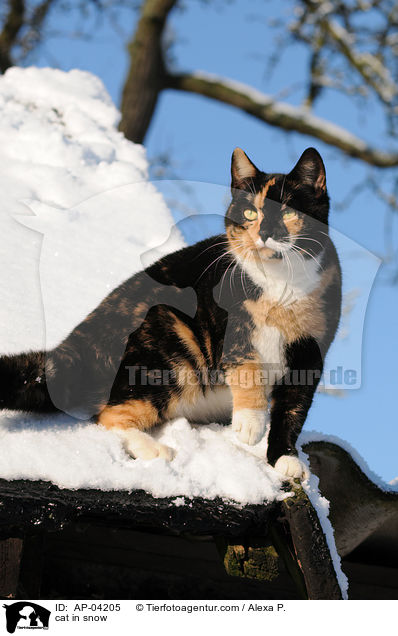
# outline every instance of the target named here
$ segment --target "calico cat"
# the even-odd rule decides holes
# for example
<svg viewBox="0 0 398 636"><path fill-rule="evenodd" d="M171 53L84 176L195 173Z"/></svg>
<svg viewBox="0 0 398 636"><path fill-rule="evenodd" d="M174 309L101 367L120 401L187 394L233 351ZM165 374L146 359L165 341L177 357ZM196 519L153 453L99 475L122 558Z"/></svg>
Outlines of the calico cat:
<svg viewBox="0 0 398 636"><path fill-rule="evenodd" d="M341 277L338 256L328 233L329 202L324 164L316 149L308 148L288 175L261 172L239 147L232 153L232 198L225 217L225 232L170 254L120 285L56 348L47 352L34 352L0 357L0 408L45 413L63 411L83 420L94 416L99 424L120 434L126 451L135 458L173 457L172 450L156 441L147 431L163 422L185 415L191 422L229 422L242 443L256 444L269 426L267 461L286 476L302 478L306 471L297 457L296 443L322 372L324 359L338 326L341 298Z"/></svg>

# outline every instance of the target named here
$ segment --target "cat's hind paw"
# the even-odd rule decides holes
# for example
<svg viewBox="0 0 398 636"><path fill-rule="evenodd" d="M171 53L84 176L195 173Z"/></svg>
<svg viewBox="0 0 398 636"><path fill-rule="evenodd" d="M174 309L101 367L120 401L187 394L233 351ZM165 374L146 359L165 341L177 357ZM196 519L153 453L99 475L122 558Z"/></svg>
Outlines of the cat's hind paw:
<svg viewBox="0 0 398 636"><path fill-rule="evenodd" d="M242 442L251 445L258 443L264 435L266 427L266 414L264 411L255 409L242 409L234 412L232 419L232 428L237 434L238 439Z"/></svg>
<svg viewBox="0 0 398 636"><path fill-rule="evenodd" d="M299 479L302 481L306 480L309 476L309 472L307 467L298 457L291 455L282 455L277 461L274 466L275 470L287 477L291 479Z"/></svg>

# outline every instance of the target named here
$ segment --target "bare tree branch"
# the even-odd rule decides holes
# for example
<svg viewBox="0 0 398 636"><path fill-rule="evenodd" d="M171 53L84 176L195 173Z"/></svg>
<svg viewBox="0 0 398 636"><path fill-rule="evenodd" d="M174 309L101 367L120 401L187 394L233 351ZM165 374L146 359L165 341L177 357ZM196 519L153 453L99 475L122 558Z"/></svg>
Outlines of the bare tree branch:
<svg viewBox="0 0 398 636"><path fill-rule="evenodd" d="M398 86L392 79L388 70L377 56L373 55L369 52L361 52L356 49L354 44L355 40L352 33L348 32L345 28L329 17L326 10L323 16L319 20L320 26L335 43L337 47L350 64L361 76L366 83L371 86L379 97L384 103L389 104L398 93ZM310 12L321 9L327 4L322 0L304 0ZM329 2L329 7L332 6Z"/></svg>
<svg viewBox="0 0 398 636"><path fill-rule="evenodd" d="M307 109L276 101L271 97L256 90L245 84L208 74L198 73L167 74L165 78L165 87L167 88L199 94L233 106L272 126L309 135L343 151L347 155L357 158L373 166L388 168L398 165L398 152L389 153L371 146L345 129L330 122L315 116Z"/></svg>
<svg viewBox="0 0 398 636"><path fill-rule="evenodd" d="M177 0L145 0L142 5L138 24L132 40L129 46L130 66L124 86L121 107L122 117L119 128L128 139L138 143L142 143L153 115L160 91L164 88L165 70L162 47L162 37L167 17L169 13L176 4Z"/></svg>
<svg viewBox="0 0 398 636"><path fill-rule="evenodd" d="M299 0L296 7L294 20L287 26L294 39L305 44L309 51L318 56L318 66L315 78L317 83L323 86L333 86L345 92L354 90L359 95L372 91L386 108L388 117L396 117L398 113L398 86L396 80L398 57L397 39L398 17L398 4L392 0L357 0L334 2L327 0ZM339 88L335 83L333 76L338 80ZM369 16L364 20L366 12Z"/></svg>
<svg viewBox="0 0 398 636"><path fill-rule="evenodd" d="M2 30L0 34L0 69L3 73L12 65L21 63L34 48L39 44L43 37L43 30L45 21L51 8L58 0L42 0L36 3L26 3L25 0L8 0L8 11L4 17Z"/></svg>
<svg viewBox="0 0 398 636"><path fill-rule="evenodd" d="M12 64L11 50L15 42L19 32L24 23L25 15L25 4L24 0L8 0L8 10L0 36L0 69L3 74Z"/></svg>
<svg viewBox="0 0 398 636"><path fill-rule="evenodd" d="M19 44L22 50L23 56L24 57L39 44L43 37L43 26L47 16L51 7L57 0L42 0L33 10L29 20L28 20L26 25L28 28L26 32L20 40Z"/></svg>

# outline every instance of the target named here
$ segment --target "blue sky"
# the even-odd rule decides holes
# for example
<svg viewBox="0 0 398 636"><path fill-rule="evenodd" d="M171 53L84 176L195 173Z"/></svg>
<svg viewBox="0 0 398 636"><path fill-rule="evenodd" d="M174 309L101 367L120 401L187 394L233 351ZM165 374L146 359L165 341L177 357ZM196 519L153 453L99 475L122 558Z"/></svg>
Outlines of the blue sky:
<svg viewBox="0 0 398 636"><path fill-rule="evenodd" d="M337 204L346 198L357 183L367 178L368 168L316 140L293 133L288 134L265 125L234 109L196 96L168 91L162 95L145 144L150 158L165 153L171 154L173 173L180 179L193 183L189 197L177 184L161 184L167 196L213 216L186 230L187 241L218 232L225 207L226 188L229 184L230 156L235 146L241 146L259 167L267 171L289 172L305 147L313 145L321 152L327 168L328 186L332 202L330 225L343 236L339 241L345 278L345 291L359 290L360 300L349 316L349 338L336 340L331 353L332 364L341 364L346 368L358 368L362 371L360 388L347 390L345 398L317 395L306 424L306 430L314 429L345 438L365 459L372 469L388 481L398 475L397 449L398 445L396 402L396 357L398 348L397 287L390 283L393 265L379 263L386 251L386 234L394 246L398 240L396 218L387 226L386 206L367 190L357 196L341 211ZM300 103L304 75L308 61L303 47L296 45L282 53L280 62L271 74L267 73L266 58L274 48L275 32L267 25L265 17L276 17L291 6L290 2L240 0L230 3L218 1L208 4L197 1L185 2L186 10L173 13L168 34L175 39L173 55L177 69L204 70L239 80L274 96L294 84L298 89L287 98L294 104ZM116 103L120 103L121 90L127 67L126 44L132 33L136 15L125 10L117 19L117 29L108 19L98 23L87 16L84 30L95 33L89 41L59 35L51 38L29 62L42 66L57 66L63 69L81 68L99 75ZM384 132L381 110L373 100L359 113L350 98L329 91L316 105L315 114L337 123L376 145L389 144ZM79 16L53 13L51 29L70 34L81 23Z"/></svg>

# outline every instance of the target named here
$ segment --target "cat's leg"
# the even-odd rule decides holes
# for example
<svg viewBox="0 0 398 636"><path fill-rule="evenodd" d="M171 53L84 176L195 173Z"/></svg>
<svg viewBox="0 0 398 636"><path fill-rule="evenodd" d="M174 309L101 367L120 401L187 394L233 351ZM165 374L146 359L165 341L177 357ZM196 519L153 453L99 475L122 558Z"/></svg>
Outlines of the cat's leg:
<svg viewBox="0 0 398 636"><path fill-rule="evenodd" d="M291 478L305 479L308 475L308 468L299 460L296 446L297 438L303 426L322 372L323 364L318 344L313 338L308 338L299 342L294 343L288 346L286 353L288 369L280 382L273 387L271 395L271 423L268 441L267 460L275 469Z"/></svg>
<svg viewBox="0 0 398 636"><path fill-rule="evenodd" d="M226 372L226 381L231 390L233 402L232 423L232 428L237 434L238 439L243 442L252 445L260 441L265 432L267 423L267 400L264 386L261 380L262 376L262 366L260 363L249 361L233 367Z"/></svg>
<svg viewBox="0 0 398 636"><path fill-rule="evenodd" d="M98 418L98 423L106 428L111 430L119 435L122 440L126 452L134 458L139 458L147 460L159 457L163 458L169 461L173 458L173 453L172 449L154 439L151 435L146 432L159 422L159 413L156 407L148 400L132 399L121 404L110 406L106 406L101 412Z"/></svg>

